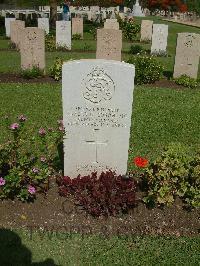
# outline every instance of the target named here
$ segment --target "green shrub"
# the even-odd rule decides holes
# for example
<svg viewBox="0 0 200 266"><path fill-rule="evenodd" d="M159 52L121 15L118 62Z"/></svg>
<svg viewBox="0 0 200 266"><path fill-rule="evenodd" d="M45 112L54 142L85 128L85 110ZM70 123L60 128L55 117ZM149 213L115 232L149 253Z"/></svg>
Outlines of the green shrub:
<svg viewBox="0 0 200 266"><path fill-rule="evenodd" d="M57 45L56 49L57 51L61 51L65 52L70 50L70 48L66 46L59 46Z"/></svg>
<svg viewBox="0 0 200 266"><path fill-rule="evenodd" d="M154 56L163 57L167 57L167 52L162 50L158 50L160 51L150 53Z"/></svg>
<svg viewBox="0 0 200 266"><path fill-rule="evenodd" d="M81 34L75 33L77 34L73 34L72 37L73 40L80 40L82 38Z"/></svg>
<svg viewBox="0 0 200 266"><path fill-rule="evenodd" d="M138 57L133 57L127 60L128 63L136 65L135 66L135 72L136 70L135 77L135 83L138 84L154 83L156 80L160 80L160 79L162 76L163 71L163 67L162 64L157 61L156 58L155 58L151 56L136 56Z"/></svg>
<svg viewBox="0 0 200 266"><path fill-rule="evenodd" d="M90 33L91 29L95 28L92 22L93 21L88 21L88 20L84 23L83 28L84 32Z"/></svg>
<svg viewBox="0 0 200 266"><path fill-rule="evenodd" d="M189 175L187 180L188 184L188 188L184 196L185 200L189 206L194 207L200 207L200 154L197 154L190 163L190 168Z"/></svg>
<svg viewBox="0 0 200 266"><path fill-rule="evenodd" d="M56 80L57 81L59 81L62 77L62 70L63 60L60 58L56 58L56 60L54 62L52 68L51 66L49 70L50 72L50 76Z"/></svg>
<svg viewBox="0 0 200 266"><path fill-rule="evenodd" d="M90 32L92 35L94 40L98 39L97 38L97 28L92 28L90 31Z"/></svg>
<svg viewBox="0 0 200 266"><path fill-rule="evenodd" d="M46 51L47 51L51 52L56 50L56 40L54 35L46 35L45 38L45 47Z"/></svg>
<svg viewBox="0 0 200 266"><path fill-rule="evenodd" d="M135 23L134 21L124 21L122 25L122 29L125 40L126 39L130 41L133 41L136 37L137 35L140 31L140 25Z"/></svg>
<svg viewBox="0 0 200 266"><path fill-rule="evenodd" d="M180 197L187 206L194 208L200 207L200 153L194 156L190 156L189 149L185 146L179 143L173 143L168 146L160 156L152 163L149 166L144 173L143 178L143 182L147 190L147 196L143 199L147 204L154 205L172 205L176 197Z"/></svg>
<svg viewBox="0 0 200 266"><path fill-rule="evenodd" d="M130 48L129 53L131 54L135 54L133 55L141 53L143 50L142 46L138 45L131 45Z"/></svg>
<svg viewBox="0 0 200 266"><path fill-rule="evenodd" d="M175 78L174 80L176 84L181 85L185 87L191 88L195 88L199 85L198 84L197 80L186 75L182 75L178 78Z"/></svg>
<svg viewBox="0 0 200 266"><path fill-rule="evenodd" d="M17 49L16 44L10 41L8 41L8 48L12 50L16 50Z"/></svg>
<svg viewBox="0 0 200 266"><path fill-rule="evenodd" d="M145 38L140 41L140 42L146 44L151 43L151 40Z"/></svg>
<svg viewBox="0 0 200 266"><path fill-rule="evenodd" d="M119 28L122 29L123 29L124 21L123 20L118 13L115 14L118 24L119 22Z"/></svg>
<svg viewBox="0 0 200 266"><path fill-rule="evenodd" d="M185 147L180 144L172 144L166 148L162 154L151 164L149 166L144 174L144 180L147 185L148 191L148 195L144 199L145 202L152 205L156 204L161 205L163 204L170 205L173 203L176 196L183 196L187 190L187 186L186 182L189 172L189 167L190 159L188 155L187 156L187 151Z"/></svg>
<svg viewBox="0 0 200 266"><path fill-rule="evenodd" d="M22 69L21 72L21 76L26 79L32 79L42 77L44 75L44 71L39 68L35 66L31 69Z"/></svg>
<svg viewBox="0 0 200 266"><path fill-rule="evenodd" d="M6 36L5 35L5 18L4 17L0 15L0 35Z"/></svg>

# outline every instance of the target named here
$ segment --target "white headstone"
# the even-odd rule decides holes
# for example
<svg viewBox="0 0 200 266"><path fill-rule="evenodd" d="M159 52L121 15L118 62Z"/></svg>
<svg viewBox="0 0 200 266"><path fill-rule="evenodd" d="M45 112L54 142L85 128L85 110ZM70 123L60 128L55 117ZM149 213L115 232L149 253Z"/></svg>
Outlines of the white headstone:
<svg viewBox="0 0 200 266"><path fill-rule="evenodd" d="M59 47L64 47L70 50L71 50L71 21L66 21L62 20L64 21L56 21L56 46Z"/></svg>
<svg viewBox="0 0 200 266"><path fill-rule="evenodd" d="M23 30L23 31L21 36L23 40L21 43L20 51L21 57L21 68L24 69L32 69L33 67L37 67L42 70L46 69L45 68L45 31L36 27L28 27Z"/></svg>
<svg viewBox="0 0 200 266"><path fill-rule="evenodd" d="M38 28L45 30L46 34L49 34L49 18L38 18Z"/></svg>
<svg viewBox="0 0 200 266"><path fill-rule="evenodd" d="M127 13L128 8L126 7L124 7L124 13Z"/></svg>
<svg viewBox="0 0 200 266"><path fill-rule="evenodd" d="M90 22L92 19L92 12L91 11L87 11L88 19Z"/></svg>
<svg viewBox="0 0 200 266"><path fill-rule="evenodd" d="M162 24L154 24L153 27L152 43L151 50L151 54L155 54L157 55L162 54L166 54L168 33L168 25Z"/></svg>
<svg viewBox="0 0 200 266"><path fill-rule="evenodd" d="M83 18L75 17L77 18L72 18L72 35L76 34L80 34L82 39L83 37Z"/></svg>
<svg viewBox="0 0 200 266"><path fill-rule="evenodd" d="M5 18L5 22L6 36L9 37L10 37L10 23L11 21L15 21L17 19L13 18Z"/></svg>
<svg viewBox="0 0 200 266"><path fill-rule="evenodd" d="M117 19L106 19L106 22L104 22L104 29L112 29L119 30L119 22L118 24Z"/></svg>
<svg viewBox="0 0 200 266"><path fill-rule="evenodd" d="M106 11L102 11L101 14L102 12L102 18L104 21L107 17L107 15Z"/></svg>
<svg viewBox="0 0 200 266"><path fill-rule="evenodd" d="M1 16L4 17L6 17L6 11L4 10L1 11Z"/></svg>
<svg viewBox="0 0 200 266"><path fill-rule="evenodd" d="M95 171L99 173L110 169L115 170L117 174L126 174L127 170L127 166L129 142L132 108L135 69L133 65L116 61L100 60L81 60L79 61L72 61L65 63L64 62L62 76L63 119L66 132L66 136L64 139L64 175L74 178L79 174L85 175Z"/></svg>
<svg viewBox="0 0 200 266"><path fill-rule="evenodd" d="M122 20L126 19L125 18L125 13L119 12L119 15Z"/></svg>
<svg viewBox="0 0 200 266"><path fill-rule="evenodd" d="M110 19L116 19L116 13L113 11L111 11L110 15Z"/></svg>
<svg viewBox="0 0 200 266"><path fill-rule="evenodd" d="M197 78L199 62L200 50L200 34L190 33L178 33L175 61L174 70L174 78L180 77L182 75L186 75L196 79Z"/></svg>
<svg viewBox="0 0 200 266"><path fill-rule="evenodd" d="M90 9L92 12L95 12L100 10L100 7L98 6L91 6Z"/></svg>
<svg viewBox="0 0 200 266"><path fill-rule="evenodd" d="M133 11L132 9L133 16L140 17L144 17L145 16L143 12L142 13L142 9L139 3L139 0L136 0L135 6L134 4L133 7Z"/></svg>
<svg viewBox="0 0 200 266"><path fill-rule="evenodd" d="M16 21L11 21L10 24L10 35L11 41L14 45L15 43L16 49L20 50L20 45L23 40L22 37L22 32L24 31L25 27L25 22L20 20L14 20Z"/></svg>
<svg viewBox="0 0 200 266"><path fill-rule="evenodd" d="M140 41L151 41L152 37L152 33L153 21L149 20L142 20L141 27L141 36Z"/></svg>
<svg viewBox="0 0 200 266"><path fill-rule="evenodd" d="M109 29L97 29L97 40L96 57L97 59L101 59L114 60L121 61L122 40L122 32L121 30Z"/></svg>

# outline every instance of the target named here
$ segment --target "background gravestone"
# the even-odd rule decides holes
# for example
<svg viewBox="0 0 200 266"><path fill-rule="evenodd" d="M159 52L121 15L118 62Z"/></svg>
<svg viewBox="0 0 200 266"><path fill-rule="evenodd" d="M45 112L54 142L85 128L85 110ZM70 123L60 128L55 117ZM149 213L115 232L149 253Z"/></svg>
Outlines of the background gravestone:
<svg viewBox="0 0 200 266"><path fill-rule="evenodd" d="M99 173L110 169L115 171L119 174L126 174L127 170L127 166L129 143L131 120L135 70L133 65L115 61L101 60L82 60L68 62L63 64L62 81L63 117L66 133L66 137L64 140L64 174L73 178L79 174L84 175L89 174L95 170Z"/></svg>
<svg viewBox="0 0 200 266"><path fill-rule="evenodd" d="M152 37L152 33L153 21L149 20L142 20L141 27L141 36L140 41L151 41Z"/></svg>
<svg viewBox="0 0 200 266"><path fill-rule="evenodd" d="M49 18L38 18L38 28L45 30L46 34L49 34Z"/></svg>
<svg viewBox="0 0 200 266"><path fill-rule="evenodd" d="M20 43L23 39L22 38L22 32L24 31L25 27L25 22L20 20L15 20L17 21L11 21L10 24L10 32L11 42L15 44L17 49L20 49Z"/></svg>
<svg viewBox="0 0 200 266"><path fill-rule="evenodd" d="M121 61L122 40L122 32L121 30L107 29L97 29L97 43L96 58L99 59L107 59Z"/></svg>
<svg viewBox="0 0 200 266"><path fill-rule="evenodd" d="M36 27L28 27L26 28L25 28L22 34L23 42L21 42L21 47L20 51L21 55L21 68L24 69L32 69L34 66L39 68L42 70L46 69L45 68L45 31Z"/></svg>
<svg viewBox="0 0 200 266"><path fill-rule="evenodd" d="M88 20L91 21L92 19L92 12L91 11L87 11Z"/></svg>
<svg viewBox="0 0 200 266"><path fill-rule="evenodd" d="M71 21L56 21L56 46L59 47L64 47L70 50L71 50Z"/></svg>
<svg viewBox="0 0 200 266"><path fill-rule="evenodd" d="M119 30L119 22L118 24L117 19L106 19L106 22L104 22L104 29L112 29Z"/></svg>
<svg viewBox="0 0 200 266"><path fill-rule="evenodd" d="M168 33L168 25L160 24L154 24L153 27L152 43L151 50L151 54L166 54Z"/></svg>
<svg viewBox="0 0 200 266"><path fill-rule="evenodd" d="M179 33L178 36L177 41L176 52L174 70L174 78L181 77L179 76L184 75L184 74L193 78L197 78L199 61L200 51L200 36L199 34L189 33Z"/></svg>
<svg viewBox="0 0 200 266"><path fill-rule="evenodd" d="M10 37L10 23L11 21L15 21L17 19L13 18L5 18L5 22L6 36L9 37Z"/></svg>
<svg viewBox="0 0 200 266"><path fill-rule="evenodd" d="M107 19L107 15L106 11L102 10L104 11L101 11L102 16L102 20L103 20Z"/></svg>
<svg viewBox="0 0 200 266"><path fill-rule="evenodd" d="M82 39L83 37L83 18L72 18L72 35L76 34L80 34Z"/></svg>

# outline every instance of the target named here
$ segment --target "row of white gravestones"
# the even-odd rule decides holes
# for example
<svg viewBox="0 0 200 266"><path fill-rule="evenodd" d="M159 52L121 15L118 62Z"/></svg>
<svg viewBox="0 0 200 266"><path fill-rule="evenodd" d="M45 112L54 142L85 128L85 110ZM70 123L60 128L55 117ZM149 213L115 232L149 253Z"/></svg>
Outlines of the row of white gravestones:
<svg viewBox="0 0 200 266"><path fill-rule="evenodd" d="M49 35L49 18L38 18L38 28L43 29L47 35L48 33Z"/></svg>
<svg viewBox="0 0 200 266"><path fill-rule="evenodd" d="M71 50L71 21L56 21L56 44L57 48L59 47L63 47L69 49L67 50Z"/></svg>
<svg viewBox="0 0 200 266"><path fill-rule="evenodd" d="M141 42L145 41L149 42L152 41L151 52L151 54L165 54L167 50L168 29L168 25L162 24L153 24L153 21L149 20L142 20L141 27L141 36L140 40Z"/></svg>
<svg viewBox="0 0 200 266"><path fill-rule="evenodd" d="M38 18L38 28L43 29L45 30L46 34L49 34L49 19L47 18ZM5 18L5 22L6 34L7 37L10 37L10 22L15 21L19 21L21 20L17 20L14 18Z"/></svg>
<svg viewBox="0 0 200 266"><path fill-rule="evenodd" d="M22 35L23 31L25 28L25 22L20 20L15 20L15 18L5 18L6 36L11 38L11 42L15 44L17 49L19 50L20 48L20 44L23 40ZM38 21L38 28L44 29L47 34L49 31L49 23L46 18L39 18ZM47 21L45 22L47 23L43 23L43 20Z"/></svg>
<svg viewBox="0 0 200 266"><path fill-rule="evenodd" d="M153 27L152 43L151 48L151 54L159 55L160 54L166 54L167 52L167 48L168 30L168 25L162 24L154 24Z"/></svg>
<svg viewBox="0 0 200 266"><path fill-rule="evenodd" d="M104 23L104 29L112 29L119 30L119 22L118 24L117 19L106 19L106 21Z"/></svg>
<svg viewBox="0 0 200 266"><path fill-rule="evenodd" d="M97 29L97 41L96 58L99 59L104 59L121 61L122 40L122 32L121 30L109 29Z"/></svg>
<svg viewBox="0 0 200 266"><path fill-rule="evenodd" d="M186 75L196 79L198 74L198 70L200 53L200 34L190 33L179 33L178 36L177 40L176 53L174 69L174 78L180 77L182 75Z"/></svg>
<svg viewBox="0 0 200 266"><path fill-rule="evenodd" d="M179 77L184 74L193 78L197 78L198 72L199 61L200 51L200 35L192 33L179 33L177 40L176 53L174 69L174 78ZM162 54L166 53L167 46L168 30L168 25L160 24L154 24L153 26L153 21L143 20L141 28L141 41L151 41L152 38L151 54Z"/></svg>
<svg viewBox="0 0 200 266"><path fill-rule="evenodd" d="M5 18L5 22L6 36L9 37L10 37L10 23L11 21L15 21L17 19L13 18Z"/></svg>
<svg viewBox="0 0 200 266"><path fill-rule="evenodd" d="M110 60L81 60L79 61L72 61L64 64L62 74L63 119L66 132L66 136L64 139L64 174L73 178L79 175L87 175L94 171L100 172L108 170L114 170L118 174L126 174L127 170L127 166L129 142L131 120L135 70L133 65Z"/></svg>

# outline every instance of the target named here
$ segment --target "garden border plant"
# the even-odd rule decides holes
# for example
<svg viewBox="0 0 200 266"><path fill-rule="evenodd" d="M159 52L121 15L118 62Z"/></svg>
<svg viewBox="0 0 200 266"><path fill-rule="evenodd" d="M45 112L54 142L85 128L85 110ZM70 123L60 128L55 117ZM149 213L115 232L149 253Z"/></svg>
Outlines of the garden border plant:
<svg viewBox="0 0 200 266"><path fill-rule="evenodd" d="M50 129L41 128L35 133L35 129L31 129L31 134L29 129L27 134L27 127L26 125L27 117L21 114L13 124L7 116L3 121L8 133L7 138L0 146L0 198L9 198L13 199L16 197L22 201L26 201L35 199L37 193L48 191L49 177L56 173L55 156L56 158L56 150L62 141L64 130L62 120L58 120L58 129L48 128Z"/></svg>
<svg viewBox="0 0 200 266"><path fill-rule="evenodd" d="M131 20L125 20L121 23L120 24L123 34L124 38L130 41L131 41L135 40L140 31L141 27L140 25L135 23L135 21Z"/></svg>
<svg viewBox="0 0 200 266"><path fill-rule="evenodd" d="M27 79L31 79L38 78L44 76L44 70L40 69L38 66L34 66L30 69L21 69L21 73L20 74L23 78Z"/></svg>
<svg viewBox="0 0 200 266"><path fill-rule="evenodd" d="M174 78L175 83L179 85L181 85L185 87L190 88L192 89L197 88L198 84L197 80L186 75L181 75L180 77L176 78Z"/></svg>
<svg viewBox="0 0 200 266"><path fill-rule="evenodd" d="M95 217L102 215L107 216L121 214L128 211L128 210L136 205L136 183L131 177L118 175L114 172L110 170L111 171L103 172L98 176L96 172L92 173L87 176L79 176L73 179L67 176L57 178L57 182L59 187L59 195L66 197L72 197L73 201L76 205L80 206L86 210L90 214Z"/></svg>
<svg viewBox="0 0 200 266"><path fill-rule="evenodd" d="M156 57L144 55L137 55L136 57L132 57L127 60L127 63L134 64L135 66L135 83L139 85L140 84L148 84L153 83L158 80L160 80L163 74L163 70L164 70L163 66L156 58Z"/></svg>
<svg viewBox="0 0 200 266"><path fill-rule="evenodd" d="M186 206L192 208L196 208L200 207L200 152L192 156L190 155L188 147L179 143L172 143L166 147L160 156L152 163L147 167L142 175L142 179L143 187L147 187L146 188L147 193L143 200L149 205L153 206L158 205L160 206L165 205L169 206L173 204L176 198L181 198Z"/></svg>
<svg viewBox="0 0 200 266"><path fill-rule="evenodd" d="M58 81L62 78L62 71L63 59L58 57L57 57L52 66L49 68L50 76L51 77L55 80Z"/></svg>

